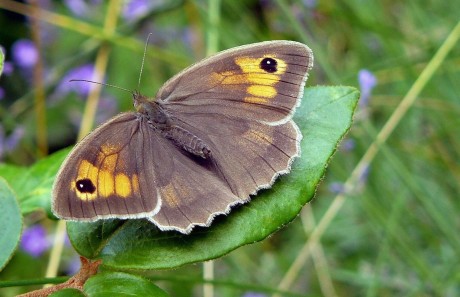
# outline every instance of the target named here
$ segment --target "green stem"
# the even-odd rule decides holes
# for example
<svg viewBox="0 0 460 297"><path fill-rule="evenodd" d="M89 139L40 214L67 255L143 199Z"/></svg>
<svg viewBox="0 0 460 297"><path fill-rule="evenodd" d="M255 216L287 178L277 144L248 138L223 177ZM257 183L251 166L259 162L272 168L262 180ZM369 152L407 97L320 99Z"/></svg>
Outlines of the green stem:
<svg viewBox="0 0 460 297"><path fill-rule="evenodd" d="M207 46L206 55L209 56L217 52L218 50L218 45L219 39L218 41L219 33L218 35L219 30L218 29L220 21L220 0L209 0L209 11L208 13L209 21L207 33Z"/></svg>

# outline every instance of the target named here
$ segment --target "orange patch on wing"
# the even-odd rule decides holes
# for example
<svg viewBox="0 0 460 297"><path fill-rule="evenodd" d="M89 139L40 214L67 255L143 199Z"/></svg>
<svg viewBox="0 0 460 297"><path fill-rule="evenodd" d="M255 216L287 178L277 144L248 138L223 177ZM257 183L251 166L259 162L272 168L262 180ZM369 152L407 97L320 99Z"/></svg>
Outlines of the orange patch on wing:
<svg viewBox="0 0 460 297"><path fill-rule="evenodd" d="M111 155L105 156L102 160L100 168L104 170L107 170L113 172L115 169L117 164L118 158L118 154L113 154Z"/></svg>
<svg viewBox="0 0 460 297"><path fill-rule="evenodd" d="M174 177L169 184L161 189L162 197L166 203L170 206L180 206L183 200L190 196L190 191L185 185L188 183L182 178Z"/></svg>
<svg viewBox="0 0 460 297"><path fill-rule="evenodd" d="M246 137L251 139L256 142L263 143L273 143L273 136L263 132L259 130L255 130L249 129L245 134Z"/></svg>
<svg viewBox="0 0 460 297"><path fill-rule="evenodd" d="M133 190L135 194L139 194L140 193L139 190L140 186L139 185L139 180L137 175L135 174L134 174L131 179L132 185Z"/></svg>
<svg viewBox="0 0 460 297"><path fill-rule="evenodd" d="M123 198L125 198L131 195L132 193L132 188L131 181L128 176L122 173L120 173L115 176L115 191L117 195Z"/></svg>
<svg viewBox="0 0 460 297"><path fill-rule="evenodd" d="M276 57L276 55L264 55L263 57L259 58L243 57L239 57L235 59L235 63L240 67L243 73L256 74L258 73L272 76L277 77L285 73L287 68L287 64L283 60ZM274 59L277 63L277 71L272 73L268 73L264 70L260 68L260 64L265 58L269 58Z"/></svg>
<svg viewBox="0 0 460 297"><path fill-rule="evenodd" d="M81 180L86 179L90 180L95 186L98 175L99 171L100 170L88 161L86 160L82 160L79 164L78 170L78 174L76 180L71 183L71 190L76 193L77 197L82 200L86 201L95 199L97 196L97 192L89 193L84 193L80 192L77 188L77 181Z"/></svg>
<svg viewBox="0 0 460 297"><path fill-rule="evenodd" d="M277 92L275 88L271 86L257 85L251 85L247 88L247 92L252 95L257 97L272 98L276 96Z"/></svg>
<svg viewBox="0 0 460 297"><path fill-rule="evenodd" d="M267 98L257 97L253 97L249 96L244 98L244 102L248 103L257 104L265 104L269 102L269 99Z"/></svg>
<svg viewBox="0 0 460 297"><path fill-rule="evenodd" d="M120 164L120 160L118 160L118 154L112 154L102 158L100 153L97 158L98 165L94 165L85 159L81 161L78 168L78 174L76 178L70 185L71 189L79 199L86 201L98 198L106 198L115 195L121 198L126 198L132 196L133 192L139 195L139 182L138 177L135 173L131 178L124 173L115 173ZM83 180L89 180L95 187L94 193L80 192L77 187L77 182Z"/></svg>
<svg viewBox="0 0 460 297"><path fill-rule="evenodd" d="M177 195L177 193L172 184L170 183L161 189L161 195L164 201L167 205L171 206L175 206L179 205L179 199Z"/></svg>
<svg viewBox="0 0 460 297"><path fill-rule="evenodd" d="M101 196L105 198L115 193L115 182L113 172L111 172L104 170L100 170L99 173L97 187L96 192Z"/></svg>
<svg viewBox="0 0 460 297"><path fill-rule="evenodd" d="M116 145L112 144L105 144L101 146L101 152L106 155L109 155L118 153L120 151L120 147Z"/></svg>
<svg viewBox="0 0 460 297"><path fill-rule="evenodd" d="M250 103L267 104L270 98L275 98L278 93L275 86L280 80L282 75L286 70L286 63L282 60L276 57L276 55L265 55L261 58L241 57L235 58L235 62L241 69L245 80L249 85L246 90L249 95L244 98L244 102ZM266 58L270 58L276 60L277 64L277 72L269 73L260 67L261 61Z"/></svg>
<svg viewBox="0 0 460 297"><path fill-rule="evenodd" d="M285 73L287 68L287 65L284 60L277 58L276 55L264 55L263 57L255 58L245 56L235 58L235 62L240 68L242 72L232 71L214 72L211 76L211 84L225 86L245 85L248 96L243 99L247 103L268 104L271 98L275 98L278 93L275 85L281 80L281 75ZM276 60L277 64L277 72L269 73L260 67L261 61L266 58L270 58Z"/></svg>

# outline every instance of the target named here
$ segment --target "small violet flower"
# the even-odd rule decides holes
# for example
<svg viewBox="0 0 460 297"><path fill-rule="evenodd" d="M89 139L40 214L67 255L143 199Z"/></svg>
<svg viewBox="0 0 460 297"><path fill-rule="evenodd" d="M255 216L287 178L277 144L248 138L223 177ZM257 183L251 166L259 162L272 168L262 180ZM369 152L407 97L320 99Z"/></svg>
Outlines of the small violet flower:
<svg viewBox="0 0 460 297"><path fill-rule="evenodd" d="M83 16L88 13L88 7L87 3L83 0L64 0L64 3L67 7L74 15L79 16Z"/></svg>
<svg viewBox="0 0 460 297"><path fill-rule="evenodd" d="M366 163L363 168L360 175L359 176L358 181L358 185L363 185L367 182L370 171L370 165Z"/></svg>
<svg viewBox="0 0 460 297"><path fill-rule="evenodd" d="M69 275L74 275L80 270L81 266L81 262L79 257L78 256L74 256L67 264L65 269L68 276Z"/></svg>
<svg viewBox="0 0 460 297"><path fill-rule="evenodd" d="M314 9L313 8L317 7L317 0L304 0L302 1L304 5L308 8Z"/></svg>
<svg viewBox="0 0 460 297"><path fill-rule="evenodd" d="M343 151L348 152L352 151L355 147L355 141L353 139L347 138L342 141L340 148Z"/></svg>
<svg viewBox="0 0 460 297"><path fill-rule="evenodd" d="M5 135L5 132L2 126L0 126L0 161L6 152L7 153L13 151L17 146L24 135L24 128L20 126L15 128L12 133L8 136Z"/></svg>
<svg viewBox="0 0 460 297"><path fill-rule="evenodd" d="M9 61L5 61L3 66L3 70L2 75L7 75L5 76L11 75L14 69L13 63Z"/></svg>
<svg viewBox="0 0 460 297"><path fill-rule="evenodd" d="M267 295L265 294L254 292L246 292L246 293L241 296L244 297L267 297Z"/></svg>
<svg viewBox="0 0 460 297"><path fill-rule="evenodd" d="M368 70L364 69L363 69L359 71L358 75L358 79L361 91L361 98L359 104L363 107L367 106L369 99L370 96L373 89L377 84L377 79L373 73Z"/></svg>
<svg viewBox="0 0 460 297"><path fill-rule="evenodd" d="M12 134L8 137L4 139L4 147L6 151L10 152L14 150L17 146L19 142L23 137L25 132L24 128L21 126L19 126L14 129Z"/></svg>
<svg viewBox="0 0 460 297"><path fill-rule="evenodd" d="M37 49L35 45L32 41L25 39L21 39L17 41L12 45L12 52L13 60L19 67L24 68L32 68L37 62L39 58L39 54Z"/></svg>
<svg viewBox="0 0 460 297"><path fill-rule="evenodd" d="M148 14L154 7L161 5L164 1L158 1L138 0L130 0L126 1L122 11L122 16L126 21L130 22Z"/></svg>
<svg viewBox="0 0 460 297"><path fill-rule="evenodd" d="M88 64L75 68L69 71L62 79L56 91L61 94L66 94L70 92L75 92L82 96L87 96L93 87L91 83L81 81L74 82L70 82L70 80L75 79L88 80L92 80L94 76L95 69L93 64Z"/></svg>
<svg viewBox="0 0 460 297"><path fill-rule="evenodd" d="M329 191L334 194L340 194L345 192L345 185L343 183L337 182L332 182L329 186Z"/></svg>
<svg viewBox="0 0 460 297"><path fill-rule="evenodd" d="M118 105L116 99L110 96L103 96L99 98L98 107L98 112L96 116L96 124L100 124L106 121L118 113Z"/></svg>
<svg viewBox="0 0 460 297"><path fill-rule="evenodd" d="M9 61L3 61L3 68L0 69L0 77L3 75L9 76L8 75L12 74L13 70L14 70L13 63ZM0 51L3 56L4 59L6 52L6 51L4 47L0 45Z"/></svg>
<svg viewBox="0 0 460 297"><path fill-rule="evenodd" d="M71 12L75 15L81 17L87 16L94 11L95 6L101 4L101 0L64 0L64 3Z"/></svg>
<svg viewBox="0 0 460 297"><path fill-rule="evenodd" d="M21 248L27 253L34 257L38 257L42 255L45 251L49 249L50 245L49 241L47 239L47 234L45 228L41 225L37 224L29 227L23 232L21 242Z"/></svg>

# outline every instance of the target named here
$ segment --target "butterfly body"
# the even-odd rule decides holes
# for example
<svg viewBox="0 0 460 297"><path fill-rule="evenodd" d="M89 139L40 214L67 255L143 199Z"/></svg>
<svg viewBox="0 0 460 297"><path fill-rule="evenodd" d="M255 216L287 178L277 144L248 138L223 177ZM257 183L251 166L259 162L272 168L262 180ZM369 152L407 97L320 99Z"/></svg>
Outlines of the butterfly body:
<svg viewBox="0 0 460 297"><path fill-rule="evenodd" d="M163 230L176 230L188 234L195 225L208 226L216 215L228 213L233 205L244 203L260 189L270 187L279 175L289 172L292 161L300 154L299 143L301 139L301 133L291 118L294 111L300 102L308 70L312 67L313 58L310 50L303 44L286 41L271 41L235 48L220 53L193 65L166 82L153 99L134 92L135 112L122 113L100 126L77 145L63 164L53 187L53 210L59 217L72 220L91 221L107 218L147 218Z"/></svg>
<svg viewBox="0 0 460 297"><path fill-rule="evenodd" d="M136 109L138 118L141 117L145 119L153 129L158 130L164 138L170 139L170 140L183 149L189 152L202 157L205 158L209 157L210 152L208 148L199 137L181 127L173 117L167 113L160 100L151 101L146 97L137 92L134 92L133 97L134 105Z"/></svg>

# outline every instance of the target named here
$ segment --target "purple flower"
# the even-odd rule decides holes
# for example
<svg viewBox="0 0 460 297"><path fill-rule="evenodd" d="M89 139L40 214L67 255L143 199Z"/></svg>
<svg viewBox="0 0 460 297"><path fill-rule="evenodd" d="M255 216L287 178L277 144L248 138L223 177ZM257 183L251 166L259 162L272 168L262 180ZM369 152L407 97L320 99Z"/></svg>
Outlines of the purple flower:
<svg viewBox="0 0 460 297"><path fill-rule="evenodd" d="M132 0L125 2L125 4L122 11L122 15L125 20L130 21L136 20L147 13L149 8L149 1L143 0Z"/></svg>
<svg viewBox="0 0 460 297"><path fill-rule="evenodd" d="M265 294L260 293L256 292L247 292L241 296L244 297L267 297L267 295Z"/></svg>
<svg viewBox="0 0 460 297"><path fill-rule="evenodd" d="M159 7L166 2L162 0L151 1L145 0L130 0L126 1L122 11L122 16L126 21L130 22L140 18L146 15L155 8Z"/></svg>
<svg viewBox="0 0 460 297"><path fill-rule="evenodd" d="M23 127L21 126L19 126L15 128L13 132L9 137L5 138L4 143L5 150L9 151L9 152L14 150L17 146L19 142L23 137L25 132Z"/></svg>
<svg viewBox="0 0 460 297"><path fill-rule="evenodd" d="M365 164L363 169L358 179L358 185L362 185L366 183L367 182L370 170L370 168L369 164Z"/></svg>
<svg viewBox="0 0 460 297"><path fill-rule="evenodd" d="M94 79L94 73L95 69L93 64L88 64L75 68L71 70L64 76L59 85L56 91L61 94L66 94L70 92L75 92L82 96L87 96L94 86L90 83L86 82L69 82L73 79L92 80Z"/></svg>
<svg viewBox="0 0 460 297"><path fill-rule="evenodd" d="M355 141L352 139L348 138L344 140L343 140L341 144L340 149L346 152L352 151L355 147Z"/></svg>
<svg viewBox="0 0 460 297"><path fill-rule="evenodd" d="M308 8L312 8L310 9L316 8L317 4L317 0L304 0L302 1L304 5Z"/></svg>
<svg viewBox="0 0 460 297"><path fill-rule="evenodd" d="M67 7L74 15L79 16L83 16L88 13L88 7L87 3L83 0L65 0L64 3Z"/></svg>
<svg viewBox="0 0 460 297"><path fill-rule="evenodd" d="M74 256L66 266L66 271L67 275L73 275L77 273L80 269L81 265L81 262L79 256Z"/></svg>
<svg viewBox="0 0 460 297"><path fill-rule="evenodd" d="M13 61L18 65L23 68L30 68L34 66L37 62L39 58L39 54L37 49L35 45L32 41L25 39L20 39L13 44L12 49Z"/></svg>
<svg viewBox="0 0 460 297"><path fill-rule="evenodd" d="M12 71L13 73L14 68L13 63L9 61L5 61L3 66L3 70L2 74L6 75L8 75L6 76L11 75Z"/></svg>
<svg viewBox="0 0 460 297"><path fill-rule="evenodd" d="M38 257L44 253L45 251L49 249L50 245L49 241L47 239L47 234L45 228L41 225L37 224L29 227L23 232L21 242L21 248L27 253L34 257Z"/></svg>
<svg viewBox="0 0 460 297"><path fill-rule="evenodd" d="M96 116L96 124L100 124L106 121L115 115L118 111L118 107L117 102L113 97L108 96L104 96L102 97L101 97L98 103L98 108L99 112Z"/></svg>
<svg viewBox="0 0 460 297"><path fill-rule="evenodd" d="M85 0L65 0L64 3L71 12L75 15L81 17L87 16L92 13L95 12L95 6L100 4L102 0L89 0L91 1Z"/></svg>
<svg viewBox="0 0 460 297"><path fill-rule="evenodd" d="M372 90L376 85L377 84L377 80L373 73L368 70L364 69L363 69L359 71L358 75L358 79L361 91L361 99L359 103L361 107L367 106Z"/></svg>
<svg viewBox="0 0 460 297"><path fill-rule="evenodd" d="M345 193L345 185L343 183L337 182L332 182L329 186L329 191L335 194Z"/></svg>
<svg viewBox="0 0 460 297"><path fill-rule="evenodd" d="M17 146L19 142L23 137L25 132L23 127L19 126L15 128L13 132L7 137L5 136L5 132L2 126L0 126L0 160L1 160L4 154L13 151Z"/></svg>

